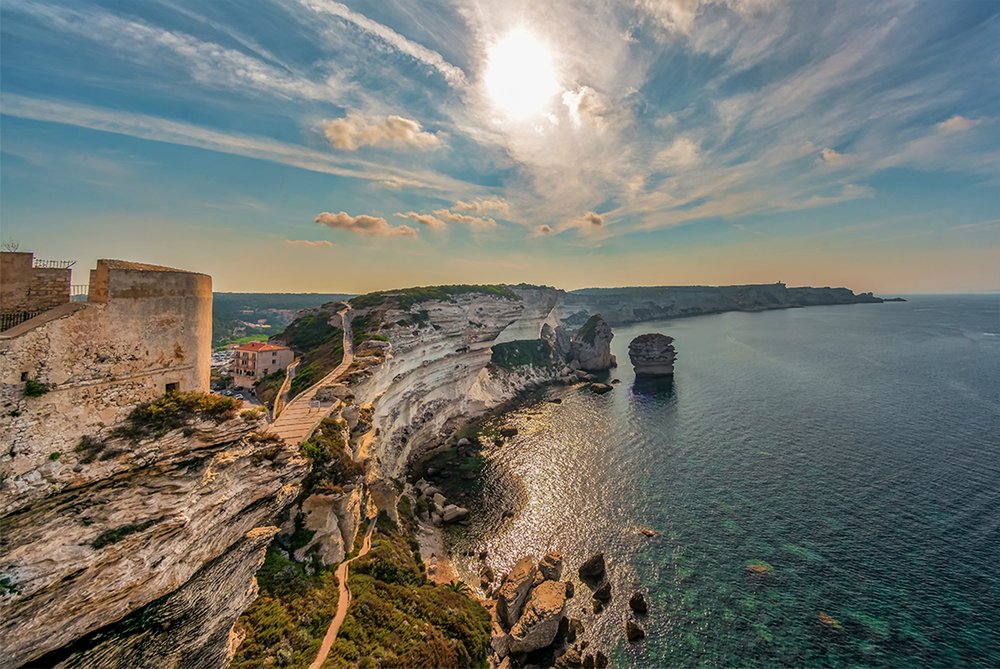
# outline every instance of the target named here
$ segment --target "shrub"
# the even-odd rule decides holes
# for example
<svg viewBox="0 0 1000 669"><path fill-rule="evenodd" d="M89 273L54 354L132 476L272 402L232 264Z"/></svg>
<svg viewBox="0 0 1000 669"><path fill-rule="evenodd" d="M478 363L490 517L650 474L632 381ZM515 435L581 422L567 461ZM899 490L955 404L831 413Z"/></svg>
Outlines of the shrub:
<svg viewBox="0 0 1000 669"><path fill-rule="evenodd" d="M28 397L39 397L47 393L52 389L49 385L36 379L29 379L25 382L24 391L24 395Z"/></svg>
<svg viewBox="0 0 1000 669"><path fill-rule="evenodd" d="M195 418L204 417L220 422L234 417L239 406L239 402L231 397L219 396L193 391L187 392L170 392L155 400L137 406L130 414L123 425L118 427L112 432L113 436L137 439L145 437L159 437L172 430L183 427L187 422Z"/></svg>
<svg viewBox="0 0 1000 669"><path fill-rule="evenodd" d="M542 367L553 364L554 358L552 346L546 341L541 339L535 340L517 340L494 345L492 351L491 362L499 367L507 369L527 365Z"/></svg>
<svg viewBox="0 0 1000 669"><path fill-rule="evenodd" d="M323 420L315 434L300 445L300 452L312 461L312 472L307 484L309 489L323 484L340 485L356 478L364 473L364 464L355 461L347 451L340 424L336 419L328 418Z"/></svg>
<svg viewBox="0 0 1000 669"><path fill-rule="evenodd" d="M49 458L47 458L51 461L57 461L59 460L61 456L61 452L57 451L50 453Z"/></svg>

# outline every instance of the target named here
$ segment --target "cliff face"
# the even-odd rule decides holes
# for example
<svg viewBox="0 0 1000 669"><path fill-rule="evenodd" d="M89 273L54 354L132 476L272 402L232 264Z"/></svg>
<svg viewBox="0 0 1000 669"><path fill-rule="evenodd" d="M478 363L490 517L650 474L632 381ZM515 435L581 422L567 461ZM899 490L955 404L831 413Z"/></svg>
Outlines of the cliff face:
<svg viewBox="0 0 1000 669"><path fill-rule="evenodd" d="M367 317L380 323L379 335L388 339L388 347L363 374L355 376L352 386L360 401L374 402L374 423L379 430L374 452L376 469L384 476L397 477L403 474L407 462L424 448L432 445L461 423L514 397L521 389L557 378L559 366L529 364L505 367L490 364L494 343L538 339L543 325L551 320L562 293L552 288L514 287L512 296L468 292L454 295L447 300L430 300L412 304L389 303L356 311L354 319Z"/></svg>
<svg viewBox="0 0 1000 669"><path fill-rule="evenodd" d="M225 640L238 613L252 600L251 578L269 538L278 530L269 524L299 492L299 484L307 469L306 460L283 445L254 436L262 425L255 419L237 417L221 422L197 420L157 438L135 443L129 438L105 438L96 453L84 451L65 454L57 460L77 477L45 497L33 496L30 505L7 503L16 510L1 519L3 542L0 570L4 586L0 594L0 634L6 651L0 659L0 667L16 667L49 653L70 666L218 666L225 653Z"/></svg>
<svg viewBox="0 0 1000 669"><path fill-rule="evenodd" d="M756 311L806 306L864 303L878 303L883 301L869 293L856 294L845 288L791 288L779 284L725 286L680 286L583 289L567 293L560 308L560 317L570 324L579 325L592 314L600 313L612 325L727 311Z"/></svg>

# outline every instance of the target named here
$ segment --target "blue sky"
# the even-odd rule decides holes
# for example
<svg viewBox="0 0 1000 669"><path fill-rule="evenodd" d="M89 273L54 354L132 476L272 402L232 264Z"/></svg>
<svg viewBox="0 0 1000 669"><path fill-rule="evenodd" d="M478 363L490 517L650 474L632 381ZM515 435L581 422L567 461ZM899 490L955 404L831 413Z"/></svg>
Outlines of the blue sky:
<svg viewBox="0 0 1000 669"><path fill-rule="evenodd" d="M0 224L3 236L41 257L75 258L83 268L99 257L117 257L177 266L213 274L217 290L354 292L431 283L524 281L565 287L781 281L887 292L1000 290L1000 1L809 2L777 0L630 0L587 2L333 2L329 0L74 2L4 0L0 10Z"/></svg>

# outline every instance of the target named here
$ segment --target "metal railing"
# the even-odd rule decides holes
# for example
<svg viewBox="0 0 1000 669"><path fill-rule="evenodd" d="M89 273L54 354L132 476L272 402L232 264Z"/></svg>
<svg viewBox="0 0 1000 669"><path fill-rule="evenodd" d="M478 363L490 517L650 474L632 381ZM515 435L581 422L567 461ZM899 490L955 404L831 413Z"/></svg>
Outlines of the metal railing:
<svg viewBox="0 0 1000 669"><path fill-rule="evenodd" d="M89 294L89 284L75 284L70 286L70 302L83 302L87 301Z"/></svg>
<svg viewBox="0 0 1000 669"><path fill-rule="evenodd" d="M8 313L4 313L0 314L0 332L10 329L42 313L44 310L28 311Z"/></svg>
<svg viewBox="0 0 1000 669"><path fill-rule="evenodd" d="M75 265L76 260L52 260L33 258L32 268L60 269L67 269Z"/></svg>

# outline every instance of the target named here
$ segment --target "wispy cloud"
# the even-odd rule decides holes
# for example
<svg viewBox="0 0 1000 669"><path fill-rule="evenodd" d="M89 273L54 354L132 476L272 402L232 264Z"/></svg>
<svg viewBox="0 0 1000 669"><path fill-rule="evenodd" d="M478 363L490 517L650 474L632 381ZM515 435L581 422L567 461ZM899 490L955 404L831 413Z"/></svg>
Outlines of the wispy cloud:
<svg viewBox="0 0 1000 669"><path fill-rule="evenodd" d="M309 240L287 239L283 241L287 245L295 247L310 248L310 249L332 247L333 243L327 240Z"/></svg>
<svg viewBox="0 0 1000 669"><path fill-rule="evenodd" d="M299 0L301 5L318 14L336 17L352 24L364 31L375 36L396 50L438 71L451 85L460 86L466 84L466 77L461 69L447 62L440 54L409 39L390 28L350 9L341 3L328 0Z"/></svg>
<svg viewBox="0 0 1000 669"><path fill-rule="evenodd" d="M342 230L363 236L374 237L417 237L417 230L407 225L391 226L384 218L367 215L360 215L354 216L342 211L338 213L322 212L315 219L316 223L334 229Z"/></svg>
<svg viewBox="0 0 1000 669"><path fill-rule="evenodd" d="M448 209L439 209L434 211L434 215L443 221L464 223L477 230L484 230L496 228L498 224L493 218L485 217L473 216L452 211Z"/></svg>
<svg viewBox="0 0 1000 669"><path fill-rule="evenodd" d="M430 214L425 214L411 211L405 213L397 212L395 215L402 218L406 218L414 221L432 230L443 230L447 228L447 224L438 218Z"/></svg>
<svg viewBox="0 0 1000 669"><path fill-rule="evenodd" d="M430 148L439 146L440 140L437 135L423 130L419 122L396 115L392 115L382 118L367 119L358 113L351 113L342 118L323 121L322 126L326 138L334 148L350 151L354 151L364 146L407 146L417 148Z"/></svg>

